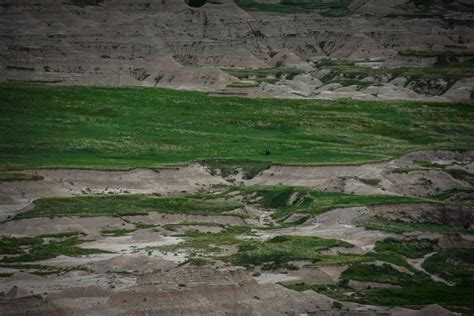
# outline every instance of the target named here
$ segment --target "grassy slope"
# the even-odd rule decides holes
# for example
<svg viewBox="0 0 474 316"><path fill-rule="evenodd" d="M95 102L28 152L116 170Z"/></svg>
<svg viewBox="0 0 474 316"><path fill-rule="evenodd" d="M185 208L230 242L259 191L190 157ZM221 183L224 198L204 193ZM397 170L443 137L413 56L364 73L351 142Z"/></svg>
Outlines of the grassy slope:
<svg viewBox="0 0 474 316"><path fill-rule="evenodd" d="M251 197L248 202L259 204L267 208L272 208L277 210L273 215L274 218L285 218L290 215L297 213L320 214L335 208L345 208L370 205L391 204L431 202L430 200L422 198L398 196L386 195L353 195L344 193L317 191L302 187L280 186L246 186L239 188ZM292 206L287 204L293 194L298 194L298 198ZM253 193L262 198L254 201Z"/></svg>
<svg viewBox="0 0 474 316"><path fill-rule="evenodd" d="M423 264L423 268L424 268L431 273L436 274L448 280L458 283L469 282L474 286L474 249L464 248L451 248L449 249L445 249L428 258Z"/></svg>
<svg viewBox="0 0 474 316"><path fill-rule="evenodd" d="M415 149L432 148L470 148L474 142L474 111L471 105L397 102L326 101L300 100L250 99L231 97L212 97L199 93L156 89L132 88L56 87L15 82L0 84L0 167L73 167L114 168L153 167L205 159L225 159L263 161L286 164L335 164L360 163L387 159ZM266 147L272 151L270 157L264 154Z"/></svg>
<svg viewBox="0 0 474 316"><path fill-rule="evenodd" d="M67 216L104 216L127 215L134 215L145 214L149 212L155 212L177 214L210 215L224 215L240 206L240 204L234 201L212 200L201 199L198 197L180 197L158 198L149 197L142 195L129 195L125 196L93 196L42 198L37 200L34 208L26 212L16 216L16 219L42 217Z"/></svg>
<svg viewBox="0 0 474 316"><path fill-rule="evenodd" d="M425 305L436 303L454 311L470 314L474 311L474 306L472 302L472 292L474 288L473 275L473 263L474 253L472 249L452 249L444 250L427 259L423 265L424 268L432 273L440 275L449 280L456 282L455 286L450 286L432 281L428 275L414 269L407 264L404 256L413 257L419 257L431 252L436 241L423 239L415 239L396 242L391 238L377 242L374 252L370 252L367 257L405 267L414 274L409 274L401 272L386 264L376 265L370 262L352 264L349 269L343 272L340 284L336 285L300 284L288 286L290 288L300 291L311 289L330 296L336 299L352 301L368 304L394 306L402 306L419 308ZM389 283L400 286L400 288L380 288L354 289L347 286L347 282L341 282L349 280Z"/></svg>

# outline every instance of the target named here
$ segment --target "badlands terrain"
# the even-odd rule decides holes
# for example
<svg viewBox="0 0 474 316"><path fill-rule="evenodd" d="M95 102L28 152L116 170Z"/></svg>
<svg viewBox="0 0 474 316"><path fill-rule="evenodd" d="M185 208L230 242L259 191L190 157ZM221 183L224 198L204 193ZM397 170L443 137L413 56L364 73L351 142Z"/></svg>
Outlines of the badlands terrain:
<svg viewBox="0 0 474 316"><path fill-rule="evenodd" d="M31 80L58 84L161 87L204 91L217 94L259 97L378 100L473 101L474 10L471 0L353 0L318 1L294 0L279 4L272 0L259 3L254 0L217 0L200 7L190 7L182 0L69 0L0 0L0 80Z"/></svg>
<svg viewBox="0 0 474 316"><path fill-rule="evenodd" d="M214 1L142 0L134 1L0 0L0 315L472 315L474 286L474 8L470 0L273 1L231 0Z"/></svg>

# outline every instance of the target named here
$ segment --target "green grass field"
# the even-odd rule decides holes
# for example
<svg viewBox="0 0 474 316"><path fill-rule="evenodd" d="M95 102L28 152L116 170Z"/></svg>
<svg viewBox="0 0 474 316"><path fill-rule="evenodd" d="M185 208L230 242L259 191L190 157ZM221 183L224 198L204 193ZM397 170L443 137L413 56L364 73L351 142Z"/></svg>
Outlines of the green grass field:
<svg viewBox="0 0 474 316"><path fill-rule="evenodd" d="M14 82L0 84L0 168L9 169L32 167L65 167L121 169L182 164L192 161L210 160L255 161L278 164L351 164L385 160L416 149L447 148L471 148L474 141L474 108L468 104L393 102L252 99L233 97L211 97L201 93L141 88L63 87ZM270 149L271 155L265 156L266 148Z"/></svg>
<svg viewBox="0 0 474 316"><path fill-rule="evenodd" d="M34 208L26 212L18 214L15 218L19 219L41 217L81 216L83 217L106 216L129 215L140 215L155 212L173 214L214 215L228 215L237 216L241 215L230 212L242 205L235 201L211 199L206 199L199 196L169 197L163 198L140 195L122 195L120 196L91 196L67 197L41 198L35 201Z"/></svg>
<svg viewBox="0 0 474 316"><path fill-rule="evenodd" d="M437 240L429 239L423 239L401 240L393 238L387 238L381 241L377 241L374 249L377 252L390 252L402 255L406 257L413 258L418 258L423 256L434 251Z"/></svg>

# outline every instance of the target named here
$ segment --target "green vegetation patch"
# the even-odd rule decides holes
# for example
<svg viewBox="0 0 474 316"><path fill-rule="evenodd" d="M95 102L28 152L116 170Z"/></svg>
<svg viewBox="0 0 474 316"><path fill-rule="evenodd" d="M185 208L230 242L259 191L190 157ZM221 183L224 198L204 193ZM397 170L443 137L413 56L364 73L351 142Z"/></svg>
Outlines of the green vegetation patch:
<svg viewBox="0 0 474 316"><path fill-rule="evenodd" d="M0 240L0 254L5 255L13 255L20 254L24 253L23 248L29 247L40 244L44 241L40 238L30 237L21 238L7 237L2 237Z"/></svg>
<svg viewBox="0 0 474 316"><path fill-rule="evenodd" d="M187 232L177 236L184 237L184 242L178 244L158 247L159 251L172 252L187 250L191 257L198 255L203 256L217 256L230 247L237 247L238 251L234 255L216 257L219 259L231 262L236 265L247 266L260 266L264 269L271 270L283 268L286 269L295 269L296 267L290 263L295 260L308 260L312 261L314 265L336 265L371 260L371 258L363 256L347 255L329 255L321 254L318 252L334 247L352 247L352 245L343 241L313 237L289 236L278 236L266 241L262 241L252 238L252 233L250 227L231 226L220 232L216 233Z"/></svg>
<svg viewBox="0 0 474 316"><path fill-rule="evenodd" d="M216 233L188 232L178 236L185 238L184 242L175 245L163 246L157 248L163 251L173 252L180 250L189 250L193 251L193 254L199 252L203 254L216 254L222 252L227 247L244 244L249 241L238 239L237 236L250 233L251 229L249 227L239 226L230 226L226 230Z"/></svg>
<svg viewBox="0 0 474 316"><path fill-rule="evenodd" d="M137 229L149 229L154 228L158 225L153 224L149 224L140 222L135 222L137 223L133 223Z"/></svg>
<svg viewBox="0 0 474 316"><path fill-rule="evenodd" d="M457 283L462 283L467 282L474 283L474 249L462 248L451 248L447 249L444 249L425 260L422 265L425 270L433 274L438 275L443 278Z"/></svg>
<svg viewBox="0 0 474 316"><path fill-rule="evenodd" d="M227 88L252 88L257 87L260 85L256 82L252 81L235 81L228 85L227 84Z"/></svg>
<svg viewBox="0 0 474 316"><path fill-rule="evenodd" d="M80 7L91 6L95 6L100 4L104 2L104 0L72 0L72 4Z"/></svg>
<svg viewBox="0 0 474 316"><path fill-rule="evenodd" d="M472 294L474 290L474 286L472 283L468 284L462 284L451 287L443 284L431 282L425 282L424 284L408 287L384 289L370 289L359 295L362 295L357 301L362 303L378 305L397 306L420 307L431 304L438 304L453 311L471 314L474 310L474 304L472 300Z"/></svg>
<svg viewBox="0 0 474 316"><path fill-rule="evenodd" d="M52 167L115 169L127 169L137 167L160 167L204 160L245 160L270 162L274 164L339 164L362 163L386 160L413 150L441 148L446 149L470 148L474 142L474 108L467 104L338 100L340 101L318 100L256 99L232 97L212 97L202 93L150 88L67 87L15 82L1 82L0 89L0 167L9 170L13 168ZM271 155L264 154L266 149L270 149Z"/></svg>
<svg viewBox="0 0 474 316"><path fill-rule="evenodd" d="M262 269L272 270L280 268L294 268L289 262L299 260L309 260L315 263L324 259L325 256L318 252L334 247L352 247L352 245L346 242L330 239L324 239L316 237L292 236L286 236L282 235L270 239L264 242L249 242L240 246L239 251L230 258L234 264L244 266L262 266Z"/></svg>
<svg viewBox="0 0 474 316"><path fill-rule="evenodd" d="M398 271L389 264L384 263L380 265L370 264L354 264L342 273L342 278L360 281L387 283L395 285L406 285L410 284L425 281L430 278L422 274L410 274Z"/></svg>
<svg viewBox="0 0 474 316"><path fill-rule="evenodd" d="M116 228L114 229L108 229L101 231L101 234L105 236L110 236L114 237L125 236L136 231L138 229L126 229Z"/></svg>
<svg viewBox="0 0 474 316"><path fill-rule="evenodd" d="M42 217L67 216L81 216L85 217L96 216L142 215L151 212L157 212L171 214L216 215L229 215L229 212L239 207L240 203L233 201L203 198L199 196L173 197L151 197L143 195L128 195L126 196L89 196L57 198L42 198L35 201L35 207L27 212L17 215L15 219ZM232 217L240 215L232 213Z"/></svg>
<svg viewBox="0 0 474 316"><path fill-rule="evenodd" d="M34 174L23 173L13 172L0 172L0 182L24 181L37 181L45 179L42 176Z"/></svg>
<svg viewBox="0 0 474 316"><path fill-rule="evenodd" d="M194 257L187 259L187 260L180 264L178 265L180 266L188 264L192 266L203 266L207 264L208 264L209 261L203 258L199 257Z"/></svg>
<svg viewBox="0 0 474 316"><path fill-rule="evenodd" d="M474 194L474 188L455 188L446 191L442 193L431 196L429 197L432 199L443 201L447 200L460 193L473 194ZM473 200L469 199L466 201L456 201L457 203L468 202L473 202L471 201Z"/></svg>
<svg viewBox="0 0 474 316"><path fill-rule="evenodd" d="M431 239L403 239L387 238L381 241L377 241L374 250L378 252L392 252L410 258L417 258L422 257L427 254L433 252L436 248L437 240Z"/></svg>
<svg viewBox="0 0 474 316"><path fill-rule="evenodd" d="M2 258L0 262L8 264L9 263L28 262L51 259L60 255L71 256L77 256L101 253L107 253L106 251L95 249L88 249L77 247L80 244L84 242L84 241L74 238L59 240L53 240L48 242L41 238L10 238L4 237L0 239L0 245L2 254L15 254L15 256L7 256Z"/></svg>
<svg viewBox="0 0 474 316"><path fill-rule="evenodd" d="M307 13L317 10L321 15L329 17L337 17L349 15L350 11L348 8L349 0L342 0L322 3L321 1L313 0L284 0L274 4L257 2L253 0L236 0L235 3L241 8L248 11L260 11L275 14L284 14Z"/></svg>
<svg viewBox="0 0 474 316"><path fill-rule="evenodd" d="M413 275L401 272L386 264L379 265L356 263L343 273L340 283L336 285L299 284L287 286L289 288L299 291L313 290L319 293L327 295L335 299L345 301L352 301L364 304L392 306L403 306L413 308L420 308L426 305L433 304L438 304L453 311L469 314L474 311L474 305L472 301L472 292L474 288L472 281L465 282L450 286L440 283L433 282L428 276L418 271L414 271ZM378 282L387 283L398 286L394 288L378 288L354 289L349 286L348 279L370 282Z"/></svg>
<svg viewBox="0 0 474 316"><path fill-rule="evenodd" d="M359 181L365 184L369 185L374 186L378 185L381 181L380 179L370 179L362 178L358 178Z"/></svg>
<svg viewBox="0 0 474 316"><path fill-rule="evenodd" d="M249 186L242 189L251 197L248 201L260 204L266 207L276 209L276 212L273 214L274 218L286 218L295 213L307 213L317 215L336 208L345 208L370 205L385 204L419 203L427 200L420 198L383 195L352 195L343 193L314 191L307 188L298 187L276 186ZM295 201L290 205L290 197L297 195ZM259 198L254 197L256 193Z"/></svg>

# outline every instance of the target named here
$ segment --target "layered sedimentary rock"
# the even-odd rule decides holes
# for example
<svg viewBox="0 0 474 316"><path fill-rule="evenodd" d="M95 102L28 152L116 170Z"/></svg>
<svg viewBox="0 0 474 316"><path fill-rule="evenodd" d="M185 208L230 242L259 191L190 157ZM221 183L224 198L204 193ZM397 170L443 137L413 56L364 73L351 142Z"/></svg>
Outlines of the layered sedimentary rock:
<svg viewBox="0 0 474 316"><path fill-rule="evenodd" d="M393 66L406 64L397 53L404 50L435 51L474 51L473 18L467 13L447 10L444 15L420 18L406 17L385 17L366 15L360 9L368 5L385 7L403 12L403 0L389 5L382 1L355 1L350 7L353 11L352 15L339 18L325 18L316 13L289 15L270 15L242 11L230 0L219 5L207 4L200 8L190 8L181 0L128 1L120 0L106 0L99 5L80 7L64 1L26 0L22 1L0 0L0 79L35 80L72 84L127 86L158 86L209 91L221 90L236 79L222 72L221 67L259 68L284 66L297 67L311 61L327 58L358 60L382 60Z"/></svg>

